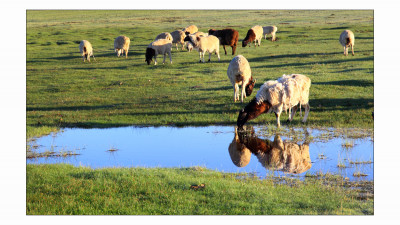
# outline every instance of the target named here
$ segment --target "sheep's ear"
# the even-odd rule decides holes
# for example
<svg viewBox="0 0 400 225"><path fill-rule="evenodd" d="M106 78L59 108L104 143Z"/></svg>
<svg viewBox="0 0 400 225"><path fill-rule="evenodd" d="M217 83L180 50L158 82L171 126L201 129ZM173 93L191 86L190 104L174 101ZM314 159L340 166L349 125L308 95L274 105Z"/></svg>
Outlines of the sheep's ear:
<svg viewBox="0 0 400 225"><path fill-rule="evenodd" d="M196 40L199 41L200 41L200 37L197 37Z"/></svg>

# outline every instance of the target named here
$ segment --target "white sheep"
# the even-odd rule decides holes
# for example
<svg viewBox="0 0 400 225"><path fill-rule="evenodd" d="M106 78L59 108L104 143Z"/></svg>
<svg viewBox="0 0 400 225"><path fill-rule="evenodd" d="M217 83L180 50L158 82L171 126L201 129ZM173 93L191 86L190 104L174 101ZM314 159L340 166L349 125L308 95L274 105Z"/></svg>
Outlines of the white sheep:
<svg viewBox="0 0 400 225"><path fill-rule="evenodd" d="M191 25L181 30L186 34L192 34L198 31L198 29L196 25Z"/></svg>
<svg viewBox="0 0 400 225"><path fill-rule="evenodd" d="M265 82L260 88L256 96L245 108L241 110L236 124L241 127L249 120L253 119L263 113L274 112L276 116L277 126L280 127L280 115L284 109L285 111L289 108L289 122L292 120L299 104L305 108L305 115L302 122L306 122L310 110L309 101L309 89L311 85L311 80L306 76L298 74L294 74L290 75L284 75L277 80L269 81Z"/></svg>
<svg viewBox="0 0 400 225"><path fill-rule="evenodd" d="M196 39L198 37L204 37L208 36L208 34L203 32L196 32L192 34L188 34L188 36L190 36L194 39ZM197 52L198 50L198 48L194 47L192 43L188 41L186 43L186 47L189 52L191 52L194 48Z"/></svg>
<svg viewBox="0 0 400 225"><path fill-rule="evenodd" d="M250 65L249 65L248 61L245 57L241 55L236 55L231 61L228 67L227 74L234 88L234 102L238 101L239 99L239 85L242 85L241 98L241 102L243 102L243 99L251 95L256 80L253 80L251 73Z"/></svg>
<svg viewBox="0 0 400 225"><path fill-rule="evenodd" d="M263 27L258 25L255 25L257 26L253 26L250 30L249 29L245 38L242 42L242 47L248 46L247 45L247 44L253 42L253 40L256 47L258 41L258 46L260 46L262 37L263 37ZM249 46L250 48L250 45Z"/></svg>
<svg viewBox="0 0 400 225"><path fill-rule="evenodd" d="M218 57L218 61L220 61L219 48L219 40L216 36L210 35L205 37L201 36L192 35L188 35L184 40L190 42L197 51L199 51L200 58L200 62L204 62L204 56L205 52L209 52L209 61L208 59L209 62L211 58L211 54L215 51Z"/></svg>
<svg viewBox="0 0 400 225"><path fill-rule="evenodd" d="M119 36L115 39L114 44L114 51L118 53L117 54L118 57L125 52L126 58L127 58L130 43L130 39L128 37L124 36Z"/></svg>
<svg viewBox="0 0 400 225"><path fill-rule="evenodd" d="M91 44L90 42L86 40L82 40L79 45L80 53L81 54L83 58L83 62L85 62L85 58L89 63L90 61L90 56L93 56L93 58L96 62L93 52L93 49Z"/></svg>
<svg viewBox="0 0 400 225"><path fill-rule="evenodd" d="M277 27L275 26L267 26L263 27L263 34L265 37L265 39L267 39L267 35L271 35L272 37L271 41L275 41L276 39L275 34L277 31Z"/></svg>
<svg viewBox="0 0 400 225"><path fill-rule="evenodd" d="M355 39L354 34L353 32L349 30L346 30L342 32L340 36L339 41L344 48L344 55L347 56L348 54L348 47L351 46L352 54L354 57L354 45Z"/></svg>
<svg viewBox="0 0 400 225"><path fill-rule="evenodd" d="M146 50L145 61L147 62L148 66L152 60L153 56L154 57L155 63L154 65L157 65L157 61L156 58L158 54L163 54L164 56L163 64L165 63L166 55L167 54L168 54L170 59L170 63L172 64L171 52L172 46L172 41L168 39L159 39L155 41L154 41L148 45L147 49Z"/></svg>
<svg viewBox="0 0 400 225"><path fill-rule="evenodd" d="M177 31L174 31L170 33L172 37L173 38L172 43L175 43L176 44L176 48L178 51L178 44L179 42L182 46L182 50L184 50L184 40L185 36L186 36L184 32L180 30L175 30Z"/></svg>
<svg viewBox="0 0 400 225"><path fill-rule="evenodd" d="M172 43L173 39L172 35L168 32L163 32L165 33L160 33L160 34L156 36L155 41L161 39L167 39L171 41Z"/></svg>

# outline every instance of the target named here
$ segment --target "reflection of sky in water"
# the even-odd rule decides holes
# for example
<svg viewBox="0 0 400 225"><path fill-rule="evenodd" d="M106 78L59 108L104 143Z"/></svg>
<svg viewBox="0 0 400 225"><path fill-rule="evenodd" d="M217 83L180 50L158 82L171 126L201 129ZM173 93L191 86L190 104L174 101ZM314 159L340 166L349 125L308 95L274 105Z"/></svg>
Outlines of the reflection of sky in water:
<svg viewBox="0 0 400 225"><path fill-rule="evenodd" d="M202 166L224 172L255 172L262 177L270 173L261 165L256 156L252 154L250 161L245 167L240 168L234 165L229 154L228 148L234 137L234 128L226 126L211 126L209 127L187 127L183 128L163 127L138 128L132 127L101 129L65 129L53 136L49 135L38 139L31 145L39 145L37 152L50 150L52 145L56 151L72 151L81 154L76 156L27 159L27 163L58 163L62 162L75 165L89 166L93 168L108 167L134 167L138 166L149 167L179 167ZM346 150L342 145L347 139L335 138L326 142L314 142L309 144L309 153L312 165L308 171L300 174L302 176L307 173L312 174L320 172L340 173L351 180L373 180L373 164L349 164L349 160L354 161L373 161L373 143L370 138L352 140L355 146ZM361 172L369 176L359 178L353 177L353 172ZM341 169L337 167L339 160L349 167ZM320 131L308 129L313 136ZM274 171L275 175L286 175L282 172ZM114 152L107 152L112 148L119 149ZM321 154L327 158L320 159ZM284 141L287 137L281 136ZM273 141L274 137L268 139ZM266 139L260 136L261 139Z"/></svg>

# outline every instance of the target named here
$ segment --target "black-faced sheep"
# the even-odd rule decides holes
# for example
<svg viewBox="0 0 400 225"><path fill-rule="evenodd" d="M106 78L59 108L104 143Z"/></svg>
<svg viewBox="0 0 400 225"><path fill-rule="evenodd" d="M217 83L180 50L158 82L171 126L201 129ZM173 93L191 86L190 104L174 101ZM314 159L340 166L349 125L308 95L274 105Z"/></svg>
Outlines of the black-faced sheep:
<svg viewBox="0 0 400 225"><path fill-rule="evenodd" d="M245 57L241 55L238 55L233 58L230 63L228 67L227 74L234 88L234 102L238 101L239 99L239 85L242 85L241 98L241 103L245 97L250 96L253 90L256 80L253 80L249 63Z"/></svg>
<svg viewBox="0 0 400 225"><path fill-rule="evenodd" d="M346 30L342 32L340 36L339 41L344 48L344 55L347 56L348 54L348 47L352 46L351 47L353 57L354 55L354 45L355 39L354 34L353 32L349 30Z"/></svg>
<svg viewBox="0 0 400 225"><path fill-rule="evenodd" d="M156 58L158 54L160 54L164 55L163 65L165 63L166 55L167 54L168 54L170 59L170 63L172 64L171 51L172 45L172 41L167 39L159 39L149 44L146 50L145 60L149 66L151 62L153 57L154 57L155 63L154 65L157 65L157 61Z"/></svg>
<svg viewBox="0 0 400 225"><path fill-rule="evenodd" d="M165 33L160 33L160 34L156 36L155 41L161 39L166 39L171 41L172 43L173 39L172 35L168 32L163 32Z"/></svg>
<svg viewBox="0 0 400 225"><path fill-rule="evenodd" d="M84 63L86 59L89 63L90 61L90 56L93 56L94 60L95 59L93 54L93 50L92 46L90 42L86 40L82 40L79 45L80 53L81 54L83 58L83 61Z"/></svg>
<svg viewBox="0 0 400 225"><path fill-rule="evenodd" d="M239 34L237 30L231 29L226 29L220 30L210 29L209 32L210 35L213 35L219 38L220 42L220 45L222 45L224 49L225 53L226 56L227 54L227 52L225 48L225 45L231 46L232 48L232 55L235 55L236 48L239 36Z"/></svg>
<svg viewBox="0 0 400 225"><path fill-rule="evenodd" d="M218 61L220 61L219 48L219 39L216 37L212 35L206 36L207 37L193 35L189 35L185 37L184 41L188 41L189 42L193 45L193 47L199 51L200 58L200 62L204 62L204 56L205 52L209 52L209 60L207 61L210 61L212 52L214 52L215 51L218 57Z"/></svg>
<svg viewBox="0 0 400 225"><path fill-rule="evenodd" d="M182 46L182 51L184 48L184 39L186 36L184 32L180 30L175 30L177 31L174 31L170 33L173 39L172 41L173 45L175 42L176 46L177 51L178 49L178 44L179 42Z"/></svg>
<svg viewBox="0 0 400 225"><path fill-rule="evenodd" d="M261 26L257 25L248 30L247 34L245 38L242 42L242 47L246 47L248 43L250 43L254 41L255 47L257 44L258 41L258 46L260 46L261 40L263 36L263 29ZM250 45L249 46L250 48Z"/></svg>
<svg viewBox="0 0 400 225"><path fill-rule="evenodd" d="M263 84L255 97L245 108L240 111L237 122L237 127L242 127L247 121L255 118L264 113L274 112L276 116L277 126L280 127L280 115L283 110L289 109L289 122L292 120L299 104L305 108L305 115L302 122L306 122L310 110L309 101L309 89L311 85L311 80L306 76L298 74L293 74L291 75L284 75L277 80L268 81Z"/></svg>
<svg viewBox="0 0 400 225"><path fill-rule="evenodd" d="M199 31L198 30L198 29L196 25L191 25L181 30L187 35L188 34L192 34Z"/></svg>
<svg viewBox="0 0 400 225"><path fill-rule="evenodd" d="M275 41L276 39L275 35L277 30L277 27L275 26L267 26L263 27L263 34L265 37L265 39L267 39L267 35L271 35L272 36L271 41Z"/></svg>
<svg viewBox="0 0 400 225"><path fill-rule="evenodd" d="M115 39L114 44L114 51L118 53L117 54L118 57L125 52L126 58L127 58L130 43L130 39L128 37L124 36L119 36Z"/></svg>

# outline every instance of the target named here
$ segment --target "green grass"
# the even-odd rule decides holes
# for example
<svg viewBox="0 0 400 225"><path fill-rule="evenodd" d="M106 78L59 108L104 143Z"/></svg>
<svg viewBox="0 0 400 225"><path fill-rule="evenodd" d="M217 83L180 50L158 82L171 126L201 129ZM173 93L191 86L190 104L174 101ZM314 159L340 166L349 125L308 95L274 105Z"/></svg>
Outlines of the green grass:
<svg viewBox="0 0 400 225"><path fill-rule="evenodd" d="M144 215L263 215L355 215L373 214L373 195L363 192L359 192L357 188L343 188L350 183L332 182L335 178L321 180L310 178L303 182L289 179L284 182L273 182L272 179L262 180L213 171L199 167L187 168L155 168L151 169L141 168L117 168L93 169L62 164L54 165L31 165L27 164L26 214L31 215L94 215ZM205 184L205 188L195 191L190 186Z"/></svg>
<svg viewBox="0 0 400 225"><path fill-rule="evenodd" d="M192 11L188 10L176 11L169 10L139 11L73 11L35 11L27 10L27 42L26 83L27 137L38 136L61 127L110 127L136 125L159 125L187 126L224 124L231 125L236 123L238 111L246 105L266 80L279 78L283 74L298 73L305 74L311 78L310 100L311 110L306 126L353 127L372 128L374 61L373 43L374 39L373 11L328 10L266 11L222 10ZM170 32L195 23L203 33L212 28L219 29L229 27L239 30L239 44L237 52L247 58L257 81L253 95L242 103L233 103L233 89L225 73L232 57L230 47L227 55L221 54L221 62L213 54L210 63L198 64L198 53L173 49L172 58L173 64L147 65L144 61L145 48L160 32ZM257 24L265 26L275 24L278 28L276 43L263 39L260 48L249 47L241 48L241 42L249 28ZM351 29L355 34L355 56L344 56L342 47L337 40L344 29ZM128 59L117 57L113 50L113 40L121 34L132 38ZM83 63L79 51L79 42L84 39L89 40L93 45L96 62ZM262 115L249 124L275 124L275 115ZM302 126L297 114L292 125ZM286 115L282 115L282 121L286 120Z"/></svg>

